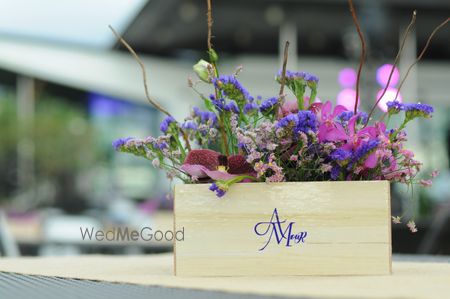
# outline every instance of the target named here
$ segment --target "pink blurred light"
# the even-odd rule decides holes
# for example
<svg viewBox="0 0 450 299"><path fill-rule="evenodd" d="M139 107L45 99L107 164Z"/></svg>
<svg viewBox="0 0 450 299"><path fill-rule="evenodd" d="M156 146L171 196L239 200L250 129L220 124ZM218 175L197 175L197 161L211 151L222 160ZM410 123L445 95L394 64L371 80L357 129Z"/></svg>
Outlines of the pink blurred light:
<svg viewBox="0 0 450 299"><path fill-rule="evenodd" d="M385 64L380 67L377 70L376 78L378 83L382 86L380 87L384 87L387 85L390 73L392 69L393 65L391 64ZM400 76L399 71L397 67L395 67L389 85L389 87L393 87L397 85L399 81Z"/></svg>
<svg viewBox="0 0 450 299"><path fill-rule="evenodd" d="M346 88L341 91L337 96L337 105L341 105L352 111L354 110L355 101L356 97L356 92L355 90L350 88ZM358 107L359 109L360 103L360 98L359 96Z"/></svg>
<svg viewBox="0 0 450 299"><path fill-rule="evenodd" d="M345 88L349 88L355 86L356 84L357 78L357 74L355 70L351 68L343 68L339 73L338 77L338 81L341 86Z"/></svg>
<svg viewBox="0 0 450 299"><path fill-rule="evenodd" d="M378 104L378 106L383 112L387 112L387 107L386 103L394 100L397 93L397 89L395 88L388 88L386 91L386 92L381 99ZM378 100L382 94L384 90L385 89L380 89L377 93L376 100ZM402 97L400 93L399 94L397 98L397 101L402 102Z"/></svg>

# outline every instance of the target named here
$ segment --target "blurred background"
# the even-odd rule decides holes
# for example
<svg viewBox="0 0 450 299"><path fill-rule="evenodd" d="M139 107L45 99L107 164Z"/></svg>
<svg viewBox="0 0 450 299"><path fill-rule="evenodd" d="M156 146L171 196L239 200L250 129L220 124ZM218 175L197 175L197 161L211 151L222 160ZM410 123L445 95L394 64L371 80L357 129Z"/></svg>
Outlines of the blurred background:
<svg viewBox="0 0 450 299"><path fill-rule="evenodd" d="M153 169L148 161L112 151L111 142L120 137L157 135L162 115L146 103L139 67L125 49L119 45L108 27L110 23L139 53L148 70L150 93L181 121L191 108L202 104L187 84L188 77L193 76L192 65L206 56L206 0L64 0L0 0L0 255L70 255L91 253L132 254L171 251L172 242L89 242L80 239L80 226L104 229L121 226L139 229L147 225L162 230L172 229L172 201L166 196L171 186L163 173ZM360 43L345 0L245 0L213 1L213 43L220 56L219 67L222 73L232 73L240 64L245 67L239 78L254 96L271 97L279 90L274 78L281 65L281 55L286 39L291 42L288 69L310 72L320 77L318 98L351 106L355 96L355 70L359 62ZM412 71L399 95L404 102L422 102L435 106L434 119L415 122L409 128L409 147L424 164L424 174L437 169L441 172L431 188L415 188L413 211L404 208L411 195L394 184L392 192L393 215L416 213L419 232L412 235L404 225L393 225L393 253L450 254L450 25L437 34L424 58ZM386 64L392 63L413 10L418 9L416 26L407 39L399 66L377 112L382 113L385 102L394 99L401 78L424 46L431 32L450 13L450 2L445 0L401 0L359 1L354 0L366 39L368 53L361 82L362 109L369 110L386 84L390 69Z"/></svg>

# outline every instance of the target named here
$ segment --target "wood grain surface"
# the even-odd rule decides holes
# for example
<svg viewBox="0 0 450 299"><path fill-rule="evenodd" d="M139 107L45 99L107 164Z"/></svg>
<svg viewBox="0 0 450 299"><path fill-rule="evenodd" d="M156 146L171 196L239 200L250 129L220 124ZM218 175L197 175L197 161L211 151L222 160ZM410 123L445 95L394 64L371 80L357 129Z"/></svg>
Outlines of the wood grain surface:
<svg viewBox="0 0 450 299"><path fill-rule="evenodd" d="M224 197L219 199L208 188L206 184L177 185L175 189L175 199L174 220L175 230L184 230L184 240L175 241L175 274L179 276L268 276L291 275L358 275L387 274L391 273L391 253L390 196L389 181L357 181L353 182L317 182L267 183L245 183L233 185ZM292 238L288 244L289 227L293 236L305 234L298 244ZM275 208L279 219L279 223L274 212Z"/></svg>

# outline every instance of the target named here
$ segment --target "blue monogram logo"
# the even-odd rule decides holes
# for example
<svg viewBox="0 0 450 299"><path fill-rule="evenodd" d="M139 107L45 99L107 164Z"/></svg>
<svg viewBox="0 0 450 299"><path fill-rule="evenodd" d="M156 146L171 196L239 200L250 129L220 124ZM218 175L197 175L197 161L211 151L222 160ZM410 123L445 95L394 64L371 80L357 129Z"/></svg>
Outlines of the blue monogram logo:
<svg viewBox="0 0 450 299"><path fill-rule="evenodd" d="M295 233L293 231L293 226L296 222L287 222L287 220L280 221L277 209L275 208L269 222L260 222L255 225L254 231L257 235L262 237L266 236L266 241L265 245L258 250L260 251L264 250L268 246L272 239L274 237L277 244L279 245L283 243L286 247L290 247L294 244L304 243L307 235L306 231Z"/></svg>

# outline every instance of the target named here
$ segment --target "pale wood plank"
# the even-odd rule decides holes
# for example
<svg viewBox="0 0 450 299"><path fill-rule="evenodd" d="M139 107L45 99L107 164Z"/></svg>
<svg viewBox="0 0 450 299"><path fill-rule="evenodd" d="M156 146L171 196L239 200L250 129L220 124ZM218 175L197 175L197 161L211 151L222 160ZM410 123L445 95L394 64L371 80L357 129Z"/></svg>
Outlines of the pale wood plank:
<svg viewBox="0 0 450 299"><path fill-rule="evenodd" d="M194 275L206 276L265 275L328 275L351 274L388 274L391 270L390 202L389 185L387 181L372 181L368 182L320 182L267 184L263 183L238 184L233 186L224 198L218 199L208 189L208 185L177 185L175 193L175 230L184 228L185 240L176 243L175 266L177 275L185 276ZM258 250L266 244L266 239L256 235L253 229L256 223L269 220L276 207L281 220L295 221L294 231L307 231L308 235L303 244L286 247L272 242L262 251Z"/></svg>

